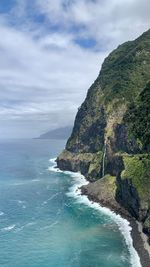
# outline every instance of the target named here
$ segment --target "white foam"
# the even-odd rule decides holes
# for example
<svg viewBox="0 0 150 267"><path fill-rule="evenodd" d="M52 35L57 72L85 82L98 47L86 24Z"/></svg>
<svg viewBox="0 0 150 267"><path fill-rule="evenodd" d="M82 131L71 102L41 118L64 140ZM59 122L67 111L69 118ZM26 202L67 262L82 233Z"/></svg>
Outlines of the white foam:
<svg viewBox="0 0 150 267"><path fill-rule="evenodd" d="M17 204L23 204L27 202L23 200L22 200L15 200L19 203Z"/></svg>
<svg viewBox="0 0 150 267"><path fill-rule="evenodd" d="M68 171L62 171L57 168L56 163L56 159L51 159L50 162L53 163L53 166L49 168L50 171L61 172L71 176L73 178L74 182L73 186L70 188L68 193L66 194L70 197L71 197L75 198L78 202L86 205L99 211L104 214L108 215L114 221L115 221L124 237L126 243L130 254L130 260L132 267L142 267L139 256L133 245L133 241L131 235L131 231L132 229L129 222L125 219L124 219L118 214L112 211L108 208L100 206L101 205L97 203L89 200L87 196L83 195L81 195L81 191L79 188L83 185L85 185L89 183L85 178L84 176L79 173L76 173Z"/></svg>
<svg viewBox="0 0 150 267"><path fill-rule="evenodd" d="M15 229L15 233L22 231L24 228L32 226L36 224L36 222L30 222L26 224L21 226L22 227L17 227L19 228Z"/></svg>
<svg viewBox="0 0 150 267"><path fill-rule="evenodd" d="M0 216L4 215L4 212L0 212Z"/></svg>
<svg viewBox="0 0 150 267"><path fill-rule="evenodd" d="M26 207L25 203L26 205L26 201L22 200L18 200L18 204L22 206L23 209L27 208Z"/></svg>
<svg viewBox="0 0 150 267"><path fill-rule="evenodd" d="M11 225L7 227L2 228L1 231L4 232L10 231L14 229L16 225L14 224L12 225Z"/></svg>
<svg viewBox="0 0 150 267"><path fill-rule="evenodd" d="M24 210L26 208L26 204L25 206L26 202L25 200L14 200L12 199L11 201L17 202L18 206L22 207Z"/></svg>
<svg viewBox="0 0 150 267"><path fill-rule="evenodd" d="M48 169L49 171L62 173L64 172L62 171L55 166L57 165L55 165L48 167ZM56 163L55 162L55 164L56 164Z"/></svg>
<svg viewBox="0 0 150 267"><path fill-rule="evenodd" d="M56 164L56 158L51 158L53 159L49 159L49 162L54 163L52 164Z"/></svg>
<svg viewBox="0 0 150 267"><path fill-rule="evenodd" d="M98 203L92 202L86 197L88 196L81 196L80 193L72 193L72 197L74 194L74 197L79 201L77 202L82 203L101 212L106 215L110 216L110 218L116 222L119 228L119 229L123 235L126 243L128 247L130 254L130 260L133 267L141 267L140 259L134 247L133 246L133 241L131 235L131 231L132 229L129 222L125 219L124 219L119 215L107 208L103 207L101 207Z"/></svg>
<svg viewBox="0 0 150 267"><path fill-rule="evenodd" d="M31 182L39 182L41 180L39 179L32 179Z"/></svg>
<svg viewBox="0 0 150 267"><path fill-rule="evenodd" d="M25 227L32 226L38 223L34 222L30 222L26 224Z"/></svg>
<svg viewBox="0 0 150 267"><path fill-rule="evenodd" d="M12 184L10 185L13 186L21 186L26 185L32 183L39 182L42 180L38 179L31 179L33 180L28 180L21 182L15 182Z"/></svg>
<svg viewBox="0 0 150 267"><path fill-rule="evenodd" d="M58 192L54 194L49 198L46 200L49 201L53 199L61 193Z"/></svg>
<svg viewBox="0 0 150 267"><path fill-rule="evenodd" d="M56 221L51 224L43 227L42 226L41 230L46 229L52 228L60 222Z"/></svg>
<svg viewBox="0 0 150 267"><path fill-rule="evenodd" d="M15 186L21 186L27 184L23 182L16 182L10 185Z"/></svg>
<svg viewBox="0 0 150 267"><path fill-rule="evenodd" d="M46 205L48 202L57 197L60 193L61 192L58 192L52 195L52 196L42 203L42 205Z"/></svg>

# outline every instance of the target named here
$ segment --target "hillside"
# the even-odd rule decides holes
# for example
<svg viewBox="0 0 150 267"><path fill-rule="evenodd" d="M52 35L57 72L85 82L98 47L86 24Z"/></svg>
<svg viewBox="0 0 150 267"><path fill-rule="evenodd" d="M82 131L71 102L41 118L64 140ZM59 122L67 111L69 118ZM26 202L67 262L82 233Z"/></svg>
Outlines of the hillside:
<svg viewBox="0 0 150 267"><path fill-rule="evenodd" d="M86 176L88 180L98 185L99 190L103 190L100 184L113 184L113 193L115 200L125 208L129 213L143 224L143 228L150 238L150 81L150 29L135 40L122 44L105 59L98 77L88 91L85 101L81 106L76 116L73 131L67 142L65 150L58 156L57 161L58 167L63 170L79 171ZM87 189L85 186L84 191L89 190L90 184ZM113 178L113 183L109 180ZM100 181L101 177L103 182Z"/></svg>

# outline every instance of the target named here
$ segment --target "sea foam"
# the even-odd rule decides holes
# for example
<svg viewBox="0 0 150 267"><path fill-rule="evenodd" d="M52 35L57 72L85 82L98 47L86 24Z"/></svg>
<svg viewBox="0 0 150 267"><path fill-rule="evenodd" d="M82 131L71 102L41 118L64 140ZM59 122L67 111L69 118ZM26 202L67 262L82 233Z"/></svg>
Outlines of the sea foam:
<svg viewBox="0 0 150 267"><path fill-rule="evenodd" d="M68 193L67 191L67 196L75 198L78 203L81 203L97 210L104 214L109 216L117 225L123 236L127 245L130 255L130 262L132 266L133 267L142 267L139 256L137 252L133 246L133 241L131 235L131 231L132 229L129 222L118 214L117 214L109 209L110 208L103 207L98 203L89 200L87 196L83 195L81 195L81 192L80 187L89 183L81 173L77 173L69 171L61 171L58 167L57 169L56 160L55 158L49 160L53 165L48 168L50 172L51 171L63 173L67 175L70 175L73 179L74 183L70 188Z"/></svg>
<svg viewBox="0 0 150 267"><path fill-rule="evenodd" d="M14 224L9 226L8 226L1 229L2 232L6 232L10 231L14 229L16 225Z"/></svg>

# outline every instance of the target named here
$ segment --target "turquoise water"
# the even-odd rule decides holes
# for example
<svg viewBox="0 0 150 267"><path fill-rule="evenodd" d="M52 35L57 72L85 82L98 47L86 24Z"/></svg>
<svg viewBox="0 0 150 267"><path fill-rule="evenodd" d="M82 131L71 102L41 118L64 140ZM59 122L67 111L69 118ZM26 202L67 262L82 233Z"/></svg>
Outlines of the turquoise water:
<svg viewBox="0 0 150 267"><path fill-rule="evenodd" d="M28 140L4 141L0 141L0 266L5 267L130 267L130 254L124 239L117 225L111 217L103 213L88 206L67 194L76 181L68 174L50 171L49 167L53 164L48 160L55 157L64 147L65 141L45 140Z"/></svg>

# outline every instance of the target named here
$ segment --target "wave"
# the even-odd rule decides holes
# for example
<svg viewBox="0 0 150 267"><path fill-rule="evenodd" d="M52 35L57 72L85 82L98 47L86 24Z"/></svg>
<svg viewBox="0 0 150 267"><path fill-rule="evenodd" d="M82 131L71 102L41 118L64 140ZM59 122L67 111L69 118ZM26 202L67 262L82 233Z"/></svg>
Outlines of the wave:
<svg viewBox="0 0 150 267"><path fill-rule="evenodd" d="M52 228L56 225L59 224L59 221L56 221L52 223L52 224L44 226L45 227L40 228L40 230L48 229Z"/></svg>
<svg viewBox="0 0 150 267"><path fill-rule="evenodd" d="M8 226L1 229L2 232L7 232L12 230L17 226L14 224L9 226Z"/></svg>
<svg viewBox="0 0 150 267"><path fill-rule="evenodd" d="M42 205L45 205L50 201L57 197L60 193L61 192L58 192L52 195L52 196L42 203Z"/></svg>
<svg viewBox="0 0 150 267"><path fill-rule="evenodd" d="M52 164L56 164L56 158L52 158L48 160L50 161L48 162L54 163Z"/></svg>
<svg viewBox="0 0 150 267"><path fill-rule="evenodd" d="M22 207L24 210L26 208L26 204L25 206L26 202L25 200L17 200L13 199L10 201L16 202L18 206Z"/></svg>
<svg viewBox="0 0 150 267"><path fill-rule="evenodd" d="M73 186L71 186L68 193L66 194L70 197L71 197L75 198L78 203L81 203L97 210L104 214L109 216L116 223L124 238L130 254L130 262L132 266L133 267L142 267L139 256L133 245L133 241L131 235L131 231L132 229L129 222L118 214L117 214L109 209L110 208L103 207L98 203L89 200L87 196L83 195L81 195L81 192L80 187L89 183L82 174L68 171L62 171L57 168L56 161L56 159L50 159L49 161L54 165L48 168L50 169L48 170L52 171L64 173L71 176L73 178L74 182Z"/></svg>
<svg viewBox="0 0 150 267"><path fill-rule="evenodd" d="M27 202L23 200L22 200L15 200L19 203L17 204L22 204Z"/></svg>
<svg viewBox="0 0 150 267"><path fill-rule="evenodd" d="M56 165L55 165L48 167L48 169L49 171L62 173L64 172L62 171L58 168L57 169Z"/></svg>
<svg viewBox="0 0 150 267"><path fill-rule="evenodd" d="M25 203L26 205L26 201L18 200L18 202L19 206L21 203L22 208L25 209L26 207Z"/></svg>
<svg viewBox="0 0 150 267"><path fill-rule="evenodd" d="M33 180L28 180L20 182L20 181L12 183L11 186L21 186L26 185L32 183L36 183L42 181L39 179L31 179Z"/></svg>
<svg viewBox="0 0 150 267"><path fill-rule="evenodd" d="M39 179L32 179L31 182L39 182L41 180Z"/></svg>
<svg viewBox="0 0 150 267"><path fill-rule="evenodd" d="M25 223L27 224L21 226L17 228L16 227L15 233L22 231L24 228L32 226L36 224L36 222L28 222L30 223Z"/></svg>
<svg viewBox="0 0 150 267"><path fill-rule="evenodd" d="M0 214L0 216L4 215L4 212L1 211Z"/></svg>

